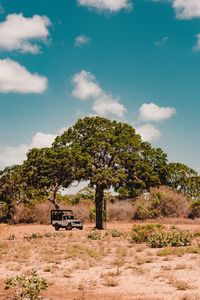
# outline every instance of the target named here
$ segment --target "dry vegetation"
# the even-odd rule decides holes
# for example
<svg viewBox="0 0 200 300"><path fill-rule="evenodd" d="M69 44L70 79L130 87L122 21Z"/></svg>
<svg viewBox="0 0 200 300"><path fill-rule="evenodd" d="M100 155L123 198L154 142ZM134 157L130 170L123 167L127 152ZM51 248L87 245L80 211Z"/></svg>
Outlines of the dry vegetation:
<svg viewBox="0 0 200 300"><path fill-rule="evenodd" d="M107 231L100 232L91 231L91 225L86 224L83 231L63 231L55 232L50 225L20 225L12 226L0 225L0 257L1 261L0 268L0 299L6 300L13 299L11 294L4 290L4 280L8 277L23 273L32 269L37 270L38 275L44 277L49 285L48 290L42 295L48 300L71 299L75 300L88 299L165 299L200 299L200 247L199 234L196 230L195 222L187 228L193 231L194 238L191 245L183 247L166 247L159 249L150 248L145 242L136 243L132 240L133 224L117 223L109 223ZM151 225L145 228L145 232L155 227ZM144 238L144 230L140 228L141 233ZM178 226L185 229L188 225Z"/></svg>

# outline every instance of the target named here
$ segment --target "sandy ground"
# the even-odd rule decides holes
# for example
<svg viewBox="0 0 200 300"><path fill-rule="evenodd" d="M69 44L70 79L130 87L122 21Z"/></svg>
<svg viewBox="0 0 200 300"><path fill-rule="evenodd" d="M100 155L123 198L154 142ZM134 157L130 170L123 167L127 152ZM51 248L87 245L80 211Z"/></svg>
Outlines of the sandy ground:
<svg viewBox="0 0 200 300"><path fill-rule="evenodd" d="M37 270L38 274L46 279L49 284L49 288L43 295L46 300L63 300L104 299L113 300L142 299L146 300L157 299L174 299L191 300L200 299L200 251L199 240L195 241L195 245L188 252L184 249L167 251L158 249L151 249L145 244L138 245L131 243L129 239L123 236L115 238L104 234L112 229L116 229L126 234L131 230L133 223L125 223L118 222L107 224L107 230L103 232L101 240L89 240L87 236L93 225L86 224L83 231L74 230L70 231L61 230L57 233L50 225L20 225L12 226L0 225L0 300L6 300L13 299L9 293L4 290L4 282L5 278L33 269ZM183 225L179 219L177 227L193 231L200 230L199 221ZM167 227L171 226L172 222L167 220Z"/></svg>

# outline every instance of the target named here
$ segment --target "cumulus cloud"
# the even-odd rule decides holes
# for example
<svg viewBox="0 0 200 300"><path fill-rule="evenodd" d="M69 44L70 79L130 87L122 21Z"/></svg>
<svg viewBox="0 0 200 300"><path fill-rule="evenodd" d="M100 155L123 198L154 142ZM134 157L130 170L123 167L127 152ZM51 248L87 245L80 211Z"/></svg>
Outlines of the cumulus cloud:
<svg viewBox="0 0 200 300"><path fill-rule="evenodd" d="M34 73L34 74L30 73L25 67L21 65L17 62L7 58L7 59L0 60L0 93L20 93L24 94L29 93L42 93L46 90L48 82L46 77L44 77Z"/></svg>
<svg viewBox="0 0 200 300"><path fill-rule="evenodd" d="M175 108L169 107L161 107L153 103L148 103L150 104L145 103L140 107L139 112L139 119L142 121L147 122L152 121L157 122L166 120L173 116L176 112Z"/></svg>
<svg viewBox="0 0 200 300"><path fill-rule="evenodd" d="M94 9L99 12L107 11L108 12L114 13L124 9L127 10L131 10L132 8L132 1L130 0L78 0L78 4L81 6L84 6L89 8Z"/></svg>
<svg viewBox="0 0 200 300"><path fill-rule="evenodd" d="M108 115L112 114L119 117L123 117L123 116L126 111L125 107L120 103L119 103L117 99L113 99L111 95L102 94L101 97L98 98L94 101L93 106L93 110L96 114L101 115Z"/></svg>
<svg viewBox="0 0 200 300"><path fill-rule="evenodd" d="M0 164L1 168L6 167L4 166L9 166L17 164L20 164L25 160L27 152L31 149L35 147L39 148L50 147L54 140L56 136L56 135L37 132L33 137L30 143L28 144L22 144L18 146L14 147L15 146L0 146Z"/></svg>
<svg viewBox="0 0 200 300"><path fill-rule="evenodd" d="M82 100L87 100L90 98L94 98L98 97L101 93L102 91L99 85L96 81L95 76L89 72L87 72L84 70L80 71L82 72L76 74L73 78L72 81L74 85L74 89L72 93L73 95L74 96Z"/></svg>
<svg viewBox="0 0 200 300"><path fill-rule="evenodd" d="M74 84L74 89L72 93L72 95L81 100L85 101L90 99L94 101L93 104L93 108L92 106L94 112L99 115L114 115L118 117L123 117L124 113L126 112L126 108L121 104L117 98L115 98L110 94L104 91L96 80L95 76L91 73L84 70L74 76L72 80L73 86Z"/></svg>
<svg viewBox="0 0 200 300"><path fill-rule="evenodd" d="M152 0L150 1L157 2L167 2L171 3L175 11L177 19L183 19L187 20L200 17L200 1L198 0Z"/></svg>
<svg viewBox="0 0 200 300"><path fill-rule="evenodd" d="M145 141L150 142L156 140L158 140L161 136L162 135L161 131L157 129L154 125L150 124L146 124L141 126L137 128L136 127L136 132L141 135L142 140Z"/></svg>
<svg viewBox="0 0 200 300"><path fill-rule="evenodd" d="M75 40L75 43L74 43L76 47L81 47L90 43L90 38L88 36L84 35L79 35L81 36L77 36Z"/></svg>
<svg viewBox="0 0 200 300"><path fill-rule="evenodd" d="M173 2L173 6L175 10L177 18L180 19L189 19L196 18L200 17L200 1L198 0L174 0Z"/></svg>
<svg viewBox="0 0 200 300"><path fill-rule="evenodd" d="M28 18L24 17L22 13L20 14L11 14L6 17L6 20L0 23L0 49L11 51L14 50L22 52L28 52L34 54L38 53L40 51L40 47L37 42L38 41L46 42L49 35L48 28L51 24L50 20L45 16L34 15L32 18Z"/></svg>

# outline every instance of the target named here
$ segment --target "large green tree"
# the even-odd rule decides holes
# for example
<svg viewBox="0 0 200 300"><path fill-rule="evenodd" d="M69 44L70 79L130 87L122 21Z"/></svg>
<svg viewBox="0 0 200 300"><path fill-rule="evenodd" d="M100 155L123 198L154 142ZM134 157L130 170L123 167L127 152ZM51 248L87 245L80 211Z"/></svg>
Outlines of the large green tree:
<svg viewBox="0 0 200 300"><path fill-rule="evenodd" d="M127 124L121 123L116 121L112 121L102 117L87 117L77 121L77 123L66 131L60 136L56 138L54 145L55 148L66 148L71 150L76 149L80 154L79 162L81 162L85 155L89 159L85 170L84 179L90 180L90 185L95 188L96 223L96 229L103 229L103 217L102 215L103 209L104 191L112 186L118 187L122 183L126 176L126 167L125 162L137 162L140 158L141 141L140 136L136 134L134 129Z"/></svg>
<svg viewBox="0 0 200 300"><path fill-rule="evenodd" d="M33 191L29 188L27 184L23 175L23 170L22 166L16 165L18 166L7 167L2 171L0 173L0 201L5 204L7 213L5 217L5 220L10 222L14 222L14 219L16 208L19 204L26 202L30 199Z"/></svg>

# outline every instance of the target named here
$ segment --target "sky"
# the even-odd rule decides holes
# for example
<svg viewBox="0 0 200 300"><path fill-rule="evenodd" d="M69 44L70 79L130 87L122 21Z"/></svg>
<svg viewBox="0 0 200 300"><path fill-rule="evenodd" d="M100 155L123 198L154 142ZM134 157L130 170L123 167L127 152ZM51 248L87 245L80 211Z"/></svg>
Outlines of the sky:
<svg viewBox="0 0 200 300"><path fill-rule="evenodd" d="M200 162L199 157L200 141L198 132L200 125L200 0L194 0L46 0L0 0L0 168L10 165L20 163L26 158L26 153L30 148L50 146L55 137L61 133L78 119L86 116L99 115L131 124L145 141L151 142L153 146L162 148L168 155L169 161L184 163L200 172Z"/></svg>

